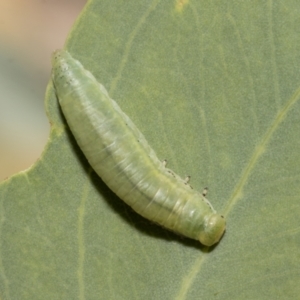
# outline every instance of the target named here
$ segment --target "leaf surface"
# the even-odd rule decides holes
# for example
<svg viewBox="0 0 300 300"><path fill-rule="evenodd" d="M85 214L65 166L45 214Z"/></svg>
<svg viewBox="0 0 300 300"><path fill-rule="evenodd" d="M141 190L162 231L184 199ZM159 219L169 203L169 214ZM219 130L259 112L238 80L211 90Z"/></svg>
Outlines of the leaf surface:
<svg viewBox="0 0 300 300"><path fill-rule="evenodd" d="M51 124L50 137L43 154L33 167L6 180L0 187L0 299L296 299L300 293L299 277L300 249L299 202L300 146L299 132L300 66L299 2L244 1L238 4L227 1L94 1L89 2L74 26L66 45L69 52L94 74L142 132L161 160L167 159L169 167L182 176L191 175L191 184L198 190L209 187L208 197L216 210L224 214L227 220L227 231L218 245L209 249L201 246L198 242L180 237L143 219L113 194L95 174L83 156L65 122L50 81L46 96L46 108Z"/></svg>

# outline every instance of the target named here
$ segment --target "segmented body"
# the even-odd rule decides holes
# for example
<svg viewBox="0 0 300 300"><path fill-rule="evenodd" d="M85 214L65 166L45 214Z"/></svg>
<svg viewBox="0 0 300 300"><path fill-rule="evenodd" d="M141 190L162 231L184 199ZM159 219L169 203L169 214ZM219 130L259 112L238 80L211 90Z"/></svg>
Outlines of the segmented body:
<svg viewBox="0 0 300 300"><path fill-rule="evenodd" d="M146 140L127 115L125 115L115 101L110 98L104 86L97 82L93 75L84 68L79 61L75 60L67 51L59 50L54 53L52 61L53 65L52 78L61 107L68 124L79 146L93 168L111 190L129 205L138 213L146 218L182 235L198 240L203 244L209 246L219 241L225 229L225 221L223 217L216 213L206 198L200 193L194 190L172 171L165 167L164 163L158 159Z"/></svg>

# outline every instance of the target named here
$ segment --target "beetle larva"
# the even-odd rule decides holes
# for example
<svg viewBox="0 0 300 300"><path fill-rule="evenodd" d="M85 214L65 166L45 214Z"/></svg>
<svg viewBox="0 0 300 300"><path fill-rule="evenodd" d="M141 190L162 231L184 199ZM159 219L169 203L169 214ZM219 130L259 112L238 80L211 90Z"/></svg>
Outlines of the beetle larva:
<svg viewBox="0 0 300 300"><path fill-rule="evenodd" d="M93 168L111 190L142 216L162 226L187 237L198 240L206 246L210 246L219 241L225 229L225 219L214 210L208 200L200 193L194 190L181 178L165 166L164 162L160 161L143 136L130 119L122 111L116 102L110 98L104 86L97 82L93 75L84 68L79 61L75 60L67 51L59 50L53 54L52 62L53 66L52 77L61 108L69 126L79 146Z"/></svg>

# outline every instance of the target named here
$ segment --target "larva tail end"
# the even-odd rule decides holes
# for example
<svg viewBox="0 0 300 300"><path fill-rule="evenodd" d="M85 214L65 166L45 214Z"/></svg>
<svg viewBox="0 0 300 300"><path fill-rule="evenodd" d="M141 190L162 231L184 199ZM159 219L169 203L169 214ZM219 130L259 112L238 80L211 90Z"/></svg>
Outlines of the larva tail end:
<svg viewBox="0 0 300 300"><path fill-rule="evenodd" d="M206 223L204 227L204 230L200 233L199 237L199 241L204 245L207 246L211 246L219 241L223 234L225 230L226 226L226 222L223 216L222 216L218 214L212 214L206 221Z"/></svg>
<svg viewBox="0 0 300 300"><path fill-rule="evenodd" d="M51 60L52 60L52 64L53 66L59 56L61 56L61 55L63 52L63 50L58 49L56 50L52 53Z"/></svg>

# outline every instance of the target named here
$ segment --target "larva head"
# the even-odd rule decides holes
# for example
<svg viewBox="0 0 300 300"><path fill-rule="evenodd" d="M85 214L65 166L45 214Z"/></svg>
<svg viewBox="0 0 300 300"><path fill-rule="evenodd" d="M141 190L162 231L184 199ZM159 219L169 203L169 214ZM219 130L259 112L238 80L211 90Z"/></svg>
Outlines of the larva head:
<svg viewBox="0 0 300 300"><path fill-rule="evenodd" d="M210 246L218 242L222 236L225 230L226 224L224 217L218 214L214 213L205 219L204 230L200 233L199 237L199 241L204 245L206 246Z"/></svg>

